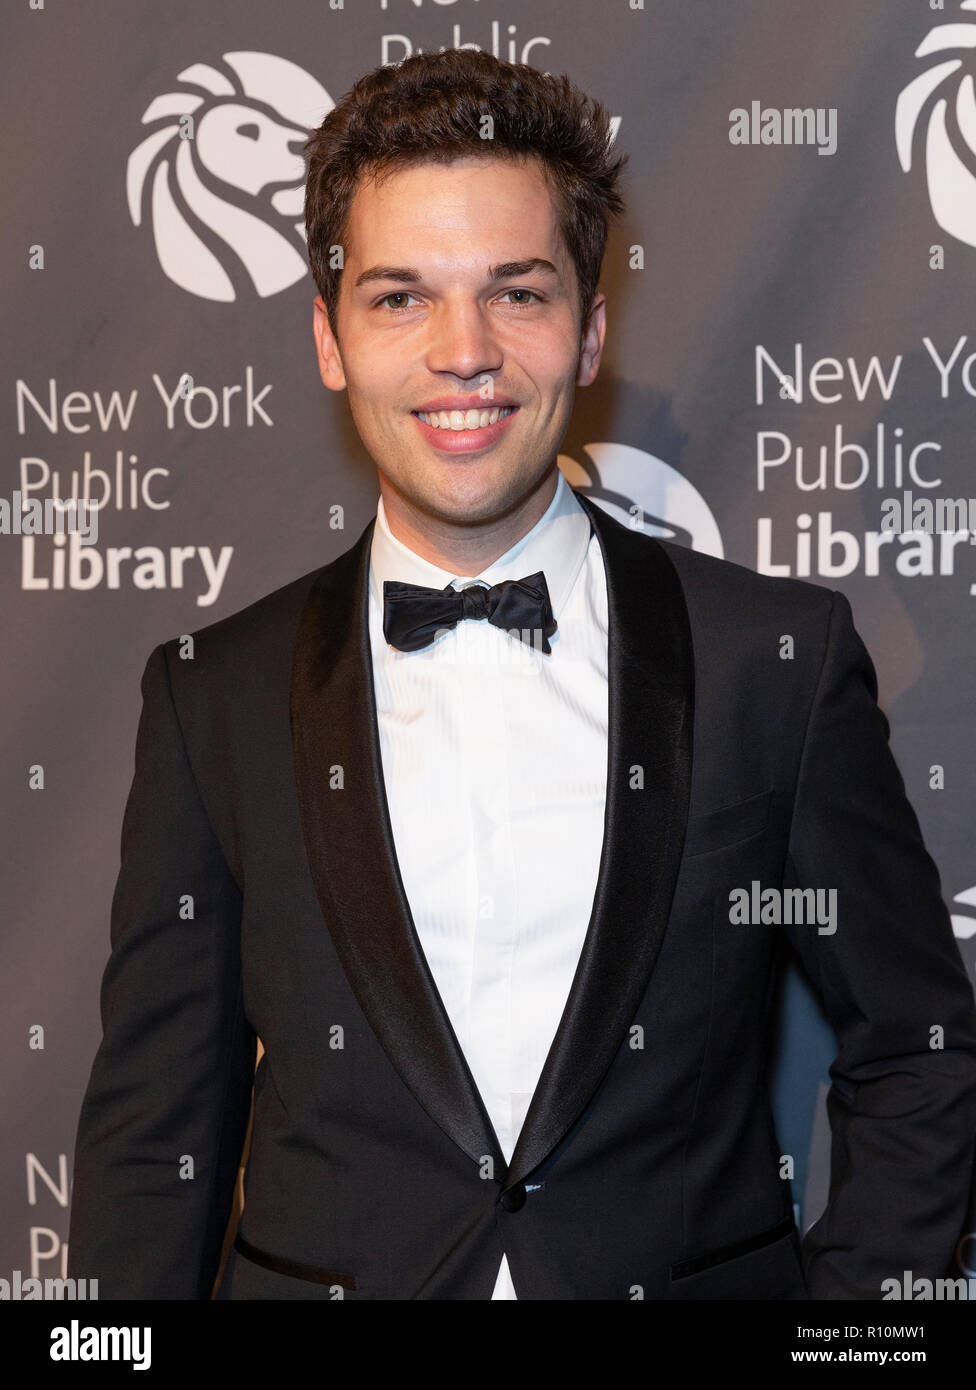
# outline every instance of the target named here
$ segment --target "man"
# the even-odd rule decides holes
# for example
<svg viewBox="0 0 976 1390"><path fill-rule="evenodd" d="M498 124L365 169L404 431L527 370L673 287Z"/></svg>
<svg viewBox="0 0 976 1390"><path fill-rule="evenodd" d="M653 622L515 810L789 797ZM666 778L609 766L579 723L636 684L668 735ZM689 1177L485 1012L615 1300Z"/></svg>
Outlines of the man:
<svg viewBox="0 0 976 1390"><path fill-rule="evenodd" d="M83 1107L77 1146L68 1272L98 1278L101 1297L208 1298L216 1275L254 1090L244 1212L217 1296L232 1299L624 1299L879 1298L884 1277L944 1274L964 1219L976 1122L976 1015L938 882L889 749L872 667L842 595L812 584L767 578L620 525L566 485L555 465L576 388L596 378L605 336L605 296L596 292L609 215L621 208L604 111L558 80L468 50L412 58L364 77L311 138L306 210L320 373L330 390L344 390L381 486L377 517L339 559L149 658L103 992L104 1033ZM765 1084L764 1023L777 948L785 936L800 952L838 1036L829 1104L834 1152L828 1208L800 1245ZM818 889L836 891L836 914L741 920L729 903L757 881L799 907Z"/></svg>

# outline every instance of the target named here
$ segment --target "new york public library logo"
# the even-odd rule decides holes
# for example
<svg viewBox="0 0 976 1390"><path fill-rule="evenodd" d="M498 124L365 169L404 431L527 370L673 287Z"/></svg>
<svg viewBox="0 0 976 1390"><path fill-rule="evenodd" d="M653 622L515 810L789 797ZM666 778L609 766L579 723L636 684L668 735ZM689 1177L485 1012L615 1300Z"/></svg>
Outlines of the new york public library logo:
<svg viewBox="0 0 976 1390"><path fill-rule="evenodd" d="M792 888L784 889L773 887L762 889L760 880L752 880L749 888L735 888L729 892L729 922L734 925L817 925L819 935L833 935L837 928L837 889Z"/></svg>
<svg viewBox="0 0 976 1390"><path fill-rule="evenodd" d="M200 298L226 303L255 296L263 299L286 290L307 275L303 210L305 171L301 150L308 135L335 106L328 92L308 71L281 56L259 51L232 51L211 62L195 61L177 74L178 86L152 99L141 118L148 132L129 156L126 172L127 203L134 227L149 227L161 269L178 287Z"/></svg>
<svg viewBox="0 0 976 1390"><path fill-rule="evenodd" d="M916 48L914 57L929 61L922 71L906 85L898 97L895 114L895 139L899 162L905 175L913 172L913 163L924 166L930 208L937 225L964 245L976 247L976 182L972 157L976 144L976 104L973 97L973 55L976 48L976 23L966 14L962 13L931 29ZM959 11L976 12L976 0L962 0Z"/></svg>

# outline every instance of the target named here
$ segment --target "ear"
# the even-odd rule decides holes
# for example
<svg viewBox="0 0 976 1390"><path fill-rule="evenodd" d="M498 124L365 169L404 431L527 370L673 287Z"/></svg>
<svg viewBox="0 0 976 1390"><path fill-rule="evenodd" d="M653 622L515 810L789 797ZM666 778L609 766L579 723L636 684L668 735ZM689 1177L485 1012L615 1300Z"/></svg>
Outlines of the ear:
<svg viewBox="0 0 976 1390"><path fill-rule="evenodd" d="M606 329L606 296L599 292L592 302L581 342L576 386L588 386L595 380L601 361Z"/></svg>
<svg viewBox="0 0 976 1390"><path fill-rule="evenodd" d="M338 391L345 388L346 383L337 341L332 332L324 303L321 296L317 296L313 305L313 333L315 340L320 374L323 382L329 389Z"/></svg>

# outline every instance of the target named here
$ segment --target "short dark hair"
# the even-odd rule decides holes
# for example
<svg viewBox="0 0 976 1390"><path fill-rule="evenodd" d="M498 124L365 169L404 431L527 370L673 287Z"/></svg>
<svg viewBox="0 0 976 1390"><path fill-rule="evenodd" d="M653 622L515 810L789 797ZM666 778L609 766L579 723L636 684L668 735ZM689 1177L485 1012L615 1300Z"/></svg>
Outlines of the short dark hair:
<svg viewBox="0 0 976 1390"><path fill-rule="evenodd" d="M379 181L405 167L427 161L446 162L471 157L523 159L538 156L553 193L560 232L576 266L582 333L598 286L610 219L625 207L616 183L628 155L611 155L608 109L575 88L568 77L542 73L528 65L507 63L477 49L450 49L440 53L413 55L394 65L382 65L359 79L306 142L307 174L304 210L309 264L335 336L341 270L329 265L334 246L347 248L348 213L361 178ZM486 115L492 118L491 138L481 138Z"/></svg>

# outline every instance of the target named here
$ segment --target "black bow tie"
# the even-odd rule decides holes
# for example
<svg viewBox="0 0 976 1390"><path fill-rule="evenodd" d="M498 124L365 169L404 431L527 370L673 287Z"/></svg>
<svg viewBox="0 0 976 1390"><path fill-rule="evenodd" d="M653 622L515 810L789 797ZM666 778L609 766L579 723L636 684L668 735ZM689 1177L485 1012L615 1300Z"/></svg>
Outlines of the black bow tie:
<svg viewBox="0 0 976 1390"><path fill-rule="evenodd" d="M552 651L548 639L556 630L544 573L539 571L520 580L506 580L487 588L477 583L457 591L449 584L442 590L396 581L384 581L384 634L388 643L399 650L413 652L429 645L441 630L454 628L463 619L486 619L498 628L511 632L532 647L540 641L534 634L541 634L541 649L548 654Z"/></svg>

